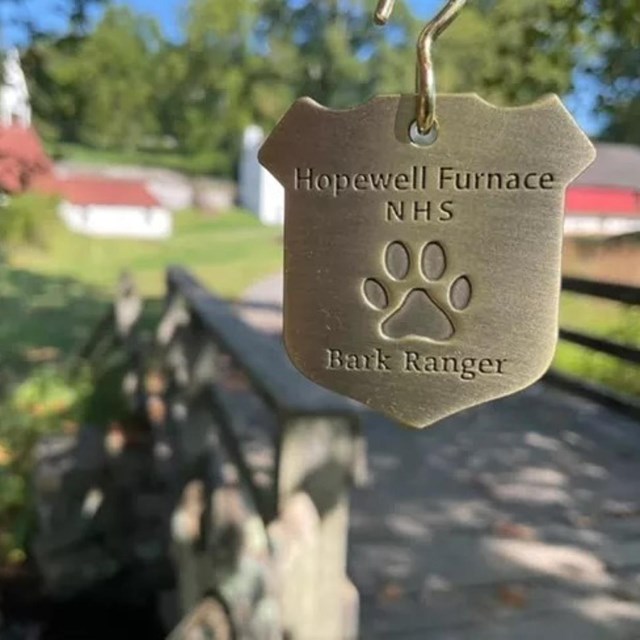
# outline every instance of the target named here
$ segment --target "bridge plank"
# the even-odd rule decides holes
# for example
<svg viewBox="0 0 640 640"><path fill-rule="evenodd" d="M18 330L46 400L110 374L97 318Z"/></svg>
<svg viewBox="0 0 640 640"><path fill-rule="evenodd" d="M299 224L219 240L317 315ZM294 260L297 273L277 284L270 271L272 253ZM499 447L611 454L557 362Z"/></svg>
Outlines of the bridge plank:
<svg viewBox="0 0 640 640"><path fill-rule="evenodd" d="M247 375L256 390L273 409L291 415L334 415L355 417L357 411L355 405L342 397L319 386L310 381L297 371L289 359L281 342L258 332L242 321L227 302L215 296L185 270L179 267L171 267L167 273L169 287L184 298L191 312L201 323L204 328Z"/></svg>
<svg viewBox="0 0 640 640"><path fill-rule="evenodd" d="M640 436L637 422L574 395L540 384L523 393L467 411L426 432L396 432L386 419L368 413L364 417L371 468L370 484L352 493L349 572L362 597L361 637L368 639L535 640L640 638L640 609L635 591L640 520L622 533L613 528L628 522L626 514L640 513L637 487L640 476ZM592 615L598 606L605 614Z"/></svg>
<svg viewBox="0 0 640 640"><path fill-rule="evenodd" d="M603 405L633 418L640 419L640 402L635 397L617 392L602 385L584 380L557 370L551 370L545 375L545 380L560 388L580 396L594 400Z"/></svg>

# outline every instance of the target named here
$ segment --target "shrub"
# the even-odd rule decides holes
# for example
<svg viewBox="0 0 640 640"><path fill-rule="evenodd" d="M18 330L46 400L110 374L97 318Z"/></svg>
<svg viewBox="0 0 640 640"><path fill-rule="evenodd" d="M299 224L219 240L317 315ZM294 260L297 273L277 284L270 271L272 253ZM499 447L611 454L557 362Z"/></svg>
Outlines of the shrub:
<svg viewBox="0 0 640 640"><path fill-rule="evenodd" d="M32 494L30 488L30 477L32 472L34 447L42 436L74 430L83 418L93 392L93 386L87 373L80 374L71 382L59 368L48 366L39 369L9 393L0 404L1 419L0 424L0 564L22 561L26 556L26 541L31 528L33 512Z"/></svg>
<svg viewBox="0 0 640 640"><path fill-rule="evenodd" d="M20 246L35 246L41 248L45 248L48 231L56 220L57 198L33 193L29 193L18 196L7 197L4 206L0 207L0 244L5 248Z"/></svg>

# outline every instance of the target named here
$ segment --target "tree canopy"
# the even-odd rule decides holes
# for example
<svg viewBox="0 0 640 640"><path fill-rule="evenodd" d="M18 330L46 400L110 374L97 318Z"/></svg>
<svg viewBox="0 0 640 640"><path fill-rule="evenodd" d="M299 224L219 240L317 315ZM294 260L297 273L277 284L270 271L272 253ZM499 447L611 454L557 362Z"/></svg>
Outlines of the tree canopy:
<svg viewBox="0 0 640 640"><path fill-rule="evenodd" d="M169 39L154 20L107 0L66 0L68 31L62 35L49 33L39 25L30 25L30 42L24 56L39 127L47 139L81 143L107 149L174 148L197 159L202 170L230 174L235 166L242 129L251 122L270 128L297 96L308 95L328 106L344 107L360 103L377 93L412 92L415 75L415 41L422 25L403 2L399 3L390 25L383 30L372 23L373 0L236 0L222 3L217 0L185 0L180 17L180 37ZM548 92L570 94L577 74L590 77L599 94L594 107L605 119L604 137L640 143L640 0L471 0L456 24L440 40L437 47L438 84L441 91L476 91L492 102L511 104L529 102ZM99 4L105 6L98 21L90 19Z"/></svg>
<svg viewBox="0 0 640 640"><path fill-rule="evenodd" d="M601 88L597 109L607 117L607 123L602 136L609 140L629 142L640 145L640 0L598 0L593 14L599 19L593 21L592 29L598 45L597 50L599 56L595 58L592 73L599 79Z"/></svg>

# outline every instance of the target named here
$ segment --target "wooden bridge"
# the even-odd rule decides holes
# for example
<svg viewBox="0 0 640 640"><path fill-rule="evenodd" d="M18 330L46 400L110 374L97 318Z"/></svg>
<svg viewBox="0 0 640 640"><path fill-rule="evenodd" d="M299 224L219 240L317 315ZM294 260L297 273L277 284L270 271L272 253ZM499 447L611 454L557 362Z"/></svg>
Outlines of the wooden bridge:
<svg viewBox="0 0 640 640"><path fill-rule="evenodd" d="M321 640L405 638L419 640L629 639L640 637L640 415L636 401L557 375L517 396L470 410L426 432L404 431L381 417L306 381L291 365L277 336L265 334L241 320L238 310L202 287L188 272L178 268L169 270L165 309L152 341L146 340L141 321L143 306L132 282L124 281L112 309L81 356L97 370L108 368L115 352L119 353L124 391L136 420L126 432L103 437L90 429L72 443L43 443L38 473L42 530L39 557L52 593L70 593L121 574L123 567L134 568L136 593L161 585L165 598L165 623L173 640L209 638ZM639 290L567 279L566 289L634 305L640 304ZM565 330L563 339L639 364L639 350ZM109 511L121 513L124 505L128 520L108 517ZM275 313L264 301L252 310Z"/></svg>

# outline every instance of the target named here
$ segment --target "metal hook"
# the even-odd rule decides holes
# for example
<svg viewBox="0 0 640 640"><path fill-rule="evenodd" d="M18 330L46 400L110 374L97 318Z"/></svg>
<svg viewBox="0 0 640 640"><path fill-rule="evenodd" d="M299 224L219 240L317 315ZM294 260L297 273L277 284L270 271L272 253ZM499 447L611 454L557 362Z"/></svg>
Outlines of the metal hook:
<svg viewBox="0 0 640 640"><path fill-rule="evenodd" d="M457 17L468 0L449 0L440 11L425 27L419 37L417 47L418 58L417 69L417 89L418 97L416 118L418 130L422 135L428 134L436 123L436 84L432 53L433 45L438 38L451 24ZM380 25L387 24L393 12L395 0L379 0L375 16L376 23Z"/></svg>

